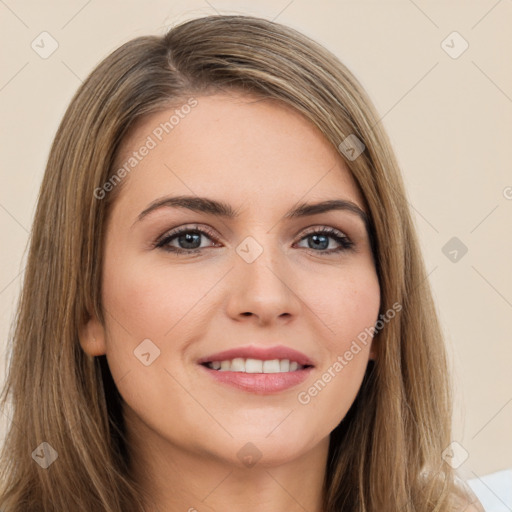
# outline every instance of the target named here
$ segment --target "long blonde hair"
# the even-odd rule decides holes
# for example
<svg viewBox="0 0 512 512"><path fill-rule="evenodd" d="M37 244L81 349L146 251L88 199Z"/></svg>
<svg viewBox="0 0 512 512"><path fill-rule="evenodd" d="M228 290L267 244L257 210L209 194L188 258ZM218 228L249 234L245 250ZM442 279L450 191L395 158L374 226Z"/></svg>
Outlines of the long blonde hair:
<svg viewBox="0 0 512 512"><path fill-rule="evenodd" d="M142 117L168 108L190 95L232 89L282 101L306 116L340 152L363 195L368 208L375 260L381 288L381 311L387 311L398 302L402 311L378 333L379 351L377 362L369 365L363 384L349 413L331 435L324 493L324 511L432 512L454 510L455 472L440 456L450 443L451 397L444 344L398 165L377 113L361 85L338 59L318 44L290 28L258 18L246 16L210 16L181 23L162 36L142 36L127 42L101 62L79 88L64 116L53 142L39 195L22 292L15 321L7 380L1 397L4 408L11 399L11 421L0 460L0 508L5 512L36 511L141 512L144 502L141 489L130 475L119 396L104 356L90 358L79 348L78 330L92 312L103 320L100 298L102 250L106 218L121 186L99 200L95 191L114 176L117 151L128 132ZM43 450L46 441L58 455L58 461L44 470L34 462L32 453ZM358 158L350 159L339 147L349 134L357 137L366 148Z"/></svg>

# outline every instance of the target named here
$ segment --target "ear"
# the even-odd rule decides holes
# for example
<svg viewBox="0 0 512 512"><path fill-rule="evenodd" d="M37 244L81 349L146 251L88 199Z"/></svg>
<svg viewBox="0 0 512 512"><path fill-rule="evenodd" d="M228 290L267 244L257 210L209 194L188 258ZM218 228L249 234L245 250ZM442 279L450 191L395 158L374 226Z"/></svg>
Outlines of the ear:
<svg viewBox="0 0 512 512"><path fill-rule="evenodd" d="M79 340L82 348L89 356L98 356L106 354L106 343L105 328L94 314L83 324L79 330Z"/></svg>

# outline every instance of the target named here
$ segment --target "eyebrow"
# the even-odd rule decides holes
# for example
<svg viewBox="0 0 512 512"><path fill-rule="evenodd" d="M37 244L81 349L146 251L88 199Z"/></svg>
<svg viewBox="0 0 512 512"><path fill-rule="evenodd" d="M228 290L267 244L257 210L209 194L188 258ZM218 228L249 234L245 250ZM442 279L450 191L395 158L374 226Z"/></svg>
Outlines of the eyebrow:
<svg viewBox="0 0 512 512"><path fill-rule="evenodd" d="M234 210L229 204L219 201L203 197L183 195L158 199L150 204L147 208L140 213L136 222L141 220L152 212L163 207L178 208L185 208L196 212L208 214L228 219L238 218L240 209ZM346 211L359 217L363 222L368 231L369 225L369 219L367 214L358 206L354 202L343 199L332 199L314 203L300 203L284 215L285 219L301 218L336 210Z"/></svg>

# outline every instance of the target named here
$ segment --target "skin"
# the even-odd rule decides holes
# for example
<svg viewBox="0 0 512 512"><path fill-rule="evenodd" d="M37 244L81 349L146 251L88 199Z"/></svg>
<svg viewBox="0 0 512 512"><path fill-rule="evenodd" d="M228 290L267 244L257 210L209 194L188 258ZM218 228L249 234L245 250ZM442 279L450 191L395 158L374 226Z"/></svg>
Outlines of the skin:
<svg viewBox="0 0 512 512"><path fill-rule="evenodd" d="M293 109L270 100L259 100L243 94L218 94L196 97L198 104L125 178L107 225L103 265L102 301L106 313L104 326L92 316L79 334L83 350L91 356L106 354L114 381L122 395L134 475L152 498L148 510L177 511L319 511L330 433L345 416L360 387L369 358L377 357L375 342L369 343L307 404L299 403L297 394L311 387L365 329L376 324L379 312L379 285L364 223L355 213L337 210L289 221L282 217L299 202L348 199L365 211L364 200L340 155L316 128ZM273 395L255 394L215 382L196 362L199 357L248 344L267 346L281 344L297 349L315 360L315 368L304 383ZM137 216L158 198L180 195L199 195L229 203L240 215L233 220L180 208L162 207L137 222ZM211 228L216 238L200 237L201 253L178 255L153 246L158 237L179 226ZM159 124L168 120L174 109L145 118L123 143L119 163L136 151ZM328 236L328 247L315 248L308 233L331 227L352 240L354 249L325 254L341 244ZM133 353L143 339L151 339L161 354L147 367ZM264 251L250 264L235 249L248 235L254 238ZM249 442L249 452L261 458L250 468L236 455ZM182 248L191 247L177 237L169 245Z"/></svg>

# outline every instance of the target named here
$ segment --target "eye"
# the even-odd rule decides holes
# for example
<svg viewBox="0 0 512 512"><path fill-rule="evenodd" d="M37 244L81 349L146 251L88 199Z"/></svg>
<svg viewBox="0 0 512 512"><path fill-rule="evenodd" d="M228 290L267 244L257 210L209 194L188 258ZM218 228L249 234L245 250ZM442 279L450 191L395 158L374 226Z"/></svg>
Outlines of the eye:
<svg viewBox="0 0 512 512"><path fill-rule="evenodd" d="M193 228L189 226L185 226L167 233L155 243L155 247L164 249L165 251L172 252L179 254L190 253L199 253L205 247L201 247L201 237L204 237L215 240L214 232L206 228L201 228L197 226ZM182 245L182 247L177 247L170 243L176 240L178 244Z"/></svg>
<svg viewBox="0 0 512 512"><path fill-rule="evenodd" d="M354 244L348 237L338 230L331 228L323 228L323 229L310 232L304 236L300 241L309 239L308 244L308 249L310 249L314 252L323 255L327 255L353 249ZM329 239L334 240L339 246L339 247L326 250L329 246Z"/></svg>

